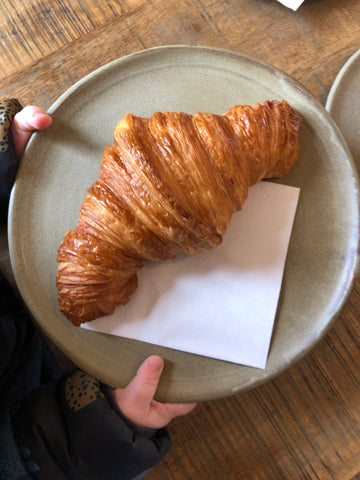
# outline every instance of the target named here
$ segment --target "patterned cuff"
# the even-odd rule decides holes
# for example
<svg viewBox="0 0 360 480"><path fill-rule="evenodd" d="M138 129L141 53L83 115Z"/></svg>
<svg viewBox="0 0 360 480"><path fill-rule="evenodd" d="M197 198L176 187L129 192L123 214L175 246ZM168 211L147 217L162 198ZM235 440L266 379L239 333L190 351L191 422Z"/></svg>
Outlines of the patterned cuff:
<svg viewBox="0 0 360 480"><path fill-rule="evenodd" d="M65 383L65 397L71 410L75 412L82 409L100 398L106 398L110 406L122 419L135 435L140 435L146 438L151 438L156 434L157 429L143 427L136 424L123 415L115 401L112 388L104 385L94 378L82 371L78 370L68 377Z"/></svg>
<svg viewBox="0 0 360 480"><path fill-rule="evenodd" d="M18 165L18 161L11 132L11 124L16 113L20 111L23 107L17 99L0 99L0 214L1 216L0 221L2 222L6 221L8 203L11 190L16 174Z"/></svg>
<svg viewBox="0 0 360 480"><path fill-rule="evenodd" d="M15 114L19 112L23 108L19 101L13 97L9 99L0 99L0 153L4 153L12 146L11 125Z"/></svg>

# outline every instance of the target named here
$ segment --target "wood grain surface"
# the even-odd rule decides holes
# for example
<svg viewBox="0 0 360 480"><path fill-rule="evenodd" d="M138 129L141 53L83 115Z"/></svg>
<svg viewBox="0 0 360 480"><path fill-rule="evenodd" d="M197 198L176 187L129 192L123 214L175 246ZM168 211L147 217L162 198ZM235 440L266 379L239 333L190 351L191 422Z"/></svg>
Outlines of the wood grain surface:
<svg viewBox="0 0 360 480"><path fill-rule="evenodd" d="M68 88L85 75L108 62L132 52L159 45L176 44L216 46L247 54L274 65L295 78L324 104L335 77L345 62L360 46L360 2L356 0L306 0L296 13L273 0L14 0L10 1L0 0L0 96L16 96L25 104L37 104L47 108ZM283 374L266 384L239 395L201 404L188 416L174 420L169 427L173 440L173 449L146 478L150 480L283 480L327 479L346 480L360 478L360 322L360 281L356 279L353 290L334 327L307 356Z"/></svg>

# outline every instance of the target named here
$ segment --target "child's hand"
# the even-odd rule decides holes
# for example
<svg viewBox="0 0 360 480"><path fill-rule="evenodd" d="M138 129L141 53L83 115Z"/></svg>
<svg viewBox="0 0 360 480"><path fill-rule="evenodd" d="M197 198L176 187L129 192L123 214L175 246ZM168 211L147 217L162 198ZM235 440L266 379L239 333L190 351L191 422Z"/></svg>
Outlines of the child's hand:
<svg viewBox="0 0 360 480"><path fill-rule="evenodd" d="M14 117L11 127L16 153L18 157L21 156L32 133L37 130L42 130L50 126L52 119L41 107L33 106L26 106L19 112Z"/></svg>
<svg viewBox="0 0 360 480"><path fill-rule="evenodd" d="M158 385L164 364L163 359L155 355L146 359L140 367L135 377L125 389L118 389L114 390L114 396L118 406L122 413L130 420L140 426L150 428L158 429L164 427L173 419L178 416L186 415L192 411L197 403L182 404L162 403L153 399Z"/></svg>

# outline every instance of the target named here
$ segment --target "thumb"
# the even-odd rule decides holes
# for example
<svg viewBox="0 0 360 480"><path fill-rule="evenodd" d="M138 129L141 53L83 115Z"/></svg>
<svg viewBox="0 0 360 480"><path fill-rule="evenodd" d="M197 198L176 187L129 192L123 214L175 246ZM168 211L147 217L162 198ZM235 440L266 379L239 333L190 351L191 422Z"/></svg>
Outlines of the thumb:
<svg viewBox="0 0 360 480"><path fill-rule="evenodd" d="M28 141L32 133L37 130L42 130L48 127L52 122L51 116L46 113L45 110L40 107L34 106L26 106L19 112L14 117L11 128L16 151L17 155L20 156L23 152Z"/></svg>
<svg viewBox="0 0 360 480"><path fill-rule="evenodd" d="M164 365L163 359L156 355L152 355L145 360L138 370L135 377L125 389L128 397L131 397L138 410L148 409L157 389L160 378Z"/></svg>

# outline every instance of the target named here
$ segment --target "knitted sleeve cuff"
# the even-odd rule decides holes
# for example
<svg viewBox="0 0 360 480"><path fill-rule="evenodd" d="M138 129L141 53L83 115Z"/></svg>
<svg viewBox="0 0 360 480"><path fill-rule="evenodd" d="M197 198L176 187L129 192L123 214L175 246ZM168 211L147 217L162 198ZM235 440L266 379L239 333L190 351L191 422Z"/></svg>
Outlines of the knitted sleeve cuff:
<svg viewBox="0 0 360 480"><path fill-rule="evenodd" d="M17 99L0 99L0 222L2 223L6 222L9 198L12 186L16 175L18 164L18 159L15 150L13 139L11 132L11 124L16 113L22 110L22 106Z"/></svg>

